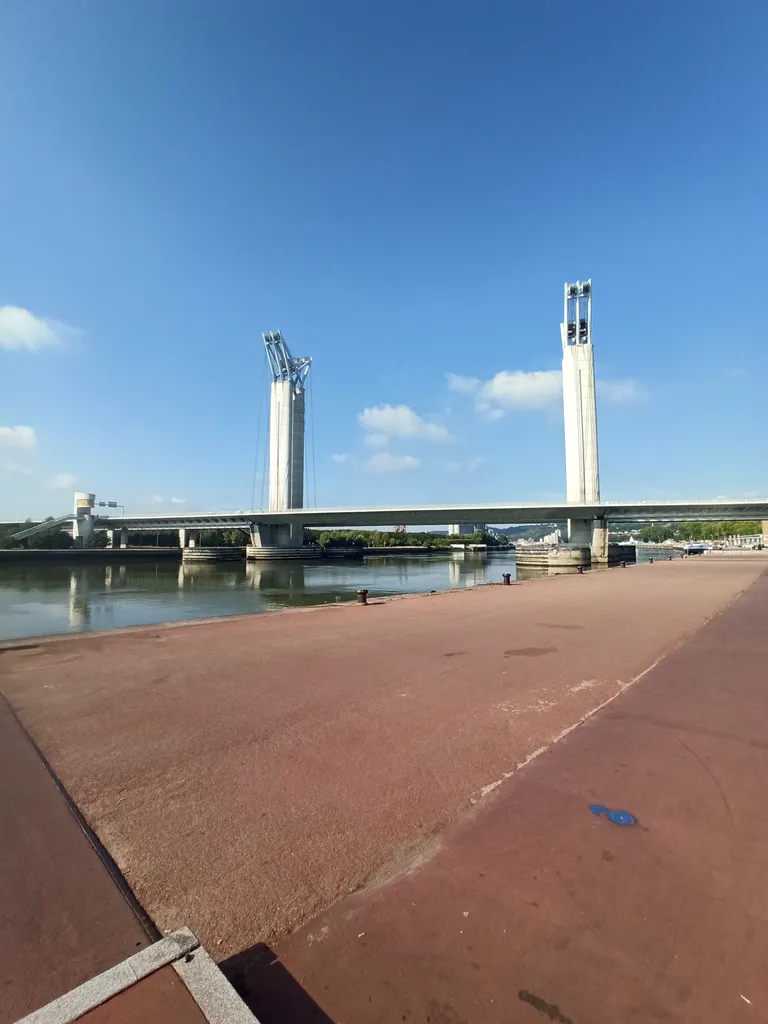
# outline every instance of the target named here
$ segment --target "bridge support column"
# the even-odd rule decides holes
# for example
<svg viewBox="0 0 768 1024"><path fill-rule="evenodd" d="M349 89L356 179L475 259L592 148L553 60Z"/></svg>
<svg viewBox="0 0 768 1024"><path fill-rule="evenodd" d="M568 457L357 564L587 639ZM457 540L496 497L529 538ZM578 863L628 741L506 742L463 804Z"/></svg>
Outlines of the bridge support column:
<svg viewBox="0 0 768 1024"><path fill-rule="evenodd" d="M106 531L107 535L107 548L113 548L116 546L115 541L115 529L109 529Z"/></svg>
<svg viewBox="0 0 768 1024"><path fill-rule="evenodd" d="M592 520L586 519L568 519L568 544L572 546L583 547L591 547L593 536Z"/></svg>
<svg viewBox="0 0 768 1024"><path fill-rule="evenodd" d="M762 525L762 543L764 548L768 548L768 520L762 520L761 527Z"/></svg>
<svg viewBox="0 0 768 1024"><path fill-rule="evenodd" d="M200 531L186 528L180 528L178 532L179 534L179 547L183 549L187 547L193 548L199 545Z"/></svg>
<svg viewBox="0 0 768 1024"><path fill-rule="evenodd" d="M87 547L93 532L93 519L91 515L78 517L73 520L72 535L74 542L74 546L77 548Z"/></svg>
<svg viewBox="0 0 768 1024"><path fill-rule="evenodd" d="M120 531L120 548L123 549L128 548L129 544L129 532L127 528L123 527Z"/></svg>
<svg viewBox="0 0 768 1024"><path fill-rule="evenodd" d="M303 524L297 523L274 524L252 523L250 528L251 542L246 549L246 558L250 559L315 557L320 552L317 548L303 545L304 533Z"/></svg>
<svg viewBox="0 0 768 1024"><path fill-rule="evenodd" d="M593 525L591 550L592 560L600 562L607 562L609 555L609 546L608 527L603 520L595 520Z"/></svg>

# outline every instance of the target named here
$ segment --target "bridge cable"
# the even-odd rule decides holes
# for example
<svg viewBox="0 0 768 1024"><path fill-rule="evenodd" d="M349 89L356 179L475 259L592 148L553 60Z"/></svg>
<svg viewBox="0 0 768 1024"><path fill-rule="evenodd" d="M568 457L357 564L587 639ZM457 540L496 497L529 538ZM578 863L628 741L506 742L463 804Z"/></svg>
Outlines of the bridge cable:
<svg viewBox="0 0 768 1024"><path fill-rule="evenodd" d="M256 486L258 471L258 464L261 451L264 397L264 390L258 381L257 390L259 397L257 401L256 430L256 437L253 466L251 496L249 508L253 509L255 507L256 493ZM266 362L266 351L264 351L263 358L265 364Z"/></svg>
<svg viewBox="0 0 768 1024"><path fill-rule="evenodd" d="M269 388L270 401L264 403L265 438L262 448L262 466L261 473L260 506L262 509L266 507L266 494L268 466L268 458L270 442L271 395L271 386ZM267 355L265 349L263 366L265 373L265 381L268 379L271 385L271 372L268 364ZM266 394L266 387L264 393Z"/></svg>
<svg viewBox="0 0 768 1024"><path fill-rule="evenodd" d="M313 507L317 508L318 504L316 484L316 463L314 418L313 379L310 375L309 382L309 396L310 430L311 453L312 467L312 497Z"/></svg>

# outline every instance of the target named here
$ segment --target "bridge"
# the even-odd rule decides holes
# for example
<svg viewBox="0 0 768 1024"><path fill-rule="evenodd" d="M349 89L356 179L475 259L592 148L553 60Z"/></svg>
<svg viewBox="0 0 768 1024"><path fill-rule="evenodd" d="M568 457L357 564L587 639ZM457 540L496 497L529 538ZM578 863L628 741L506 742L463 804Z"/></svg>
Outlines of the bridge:
<svg viewBox="0 0 768 1024"><path fill-rule="evenodd" d="M127 547L129 533L179 530L179 547L196 546L202 530L240 529L249 532L254 543L259 532L282 530L371 527L400 525L427 526L477 522L505 525L524 524L545 524L570 521L572 534L581 526L585 530L603 529L626 522L647 522L757 520L768 521L768 499L735 501L729 500L611 502L544 504L508 503L465 505L437 505L269 510L259 509L202 513L121 515L112 517L92 517L91 529L108 531L111 546ZM71 512L52 521L34 525L15 535L23 537L78 518Z"/></svg>
<svg viewBox="0 0 768 1024"><path fill-rule="evenodd" d="M456 522L485 522L502 525L525 524L545 524L570 520L599 521L606 525L623 522L648 522L744 520L768 520L768 499L738 501L724 500L573 503L552 504L506 503L467 505L439 505L271 510L258 509L226 512L158 515L154 514L111 517L93 520L95 529L138 531L239 529L248 530L257 525L274 525L298 524L311 528L345 528L406 525L443 525Z"/></svg>
<svg viewBox="0 0 768 1024"><path fill-rule="evenodd" d="M568 544L592 548L593 556L602 560L608 549L608 525L624 522L671 522L687 520L768 520L768 500L700 500L605 502L600 500L594 358L592 339L592 281L565 284L563 321L561 326L567 501L559 504L534 504L507 502L494 504L324 508L303 508L304 444L304 386L313 361L309 357L293 358L279 330L262 335L272 375L269 450L269 508L240 511L160 515L154 514L107 516L94 514L95 494L84 492L75 493L75 512L15 533L17 540L70 521L76 543L82 543L93 530L109 530L111 546L127 546L129 533L178 530L180 547L197 546L200 530L239 529L249 531L254 557L299 557L307 551L303 546L303 528L344 528L407 525L416 526L481 523L504 524L541 524L568 521ZM118 507L115 502L98 502L98 506Z"/></svg>

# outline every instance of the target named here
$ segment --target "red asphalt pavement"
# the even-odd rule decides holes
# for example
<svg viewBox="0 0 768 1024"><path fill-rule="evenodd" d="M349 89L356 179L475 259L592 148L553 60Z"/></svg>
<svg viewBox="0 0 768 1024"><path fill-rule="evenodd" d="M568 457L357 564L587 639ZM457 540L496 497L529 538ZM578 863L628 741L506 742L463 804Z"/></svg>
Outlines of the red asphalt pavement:
<svg viewBox="0 0 768 1024"><path fill-rule="evenodd" d="M170 964L153 973L87 1013L80 1020L80 1024L207 1024L207 1019Z"/></svg>
<svg viewBox="0 0 768 1024"><path fill-rule="evenodd" d="M588 721L500 786L488 799L443 833L440 845L391 880L347 897L276 946L282 965L251 957L251 971L241 959L237 976L262 1024L288 1020L330 1020L344 1024L460 1024L493 1022L583 1024L666 1021L698 1024L768 1020L768 813L768 575L763 575L747 592ZM324 1012L294 1016L268 984L269 972L289 970ZM591 803L629 811L639 824L624 828L590 812Z"/></svg>
<svg viewBox="0 0 768 1024"><path fill-rule="evenodd" d="M767 564L758 558L689 560L389 601L364 607L330 607L201 624L62 638L0 655L0 686L157 924L165 931L186 923L219 959L242 951L261 941L274 942L348 894L441 842L440 833L527 758L589 714L751 584ZM514 823L516 837L542 826L535 817Z"/></svg>
<svg viewBox="0 0 768 1024"><path fill-rule="evenodd" d="M144 930L83 831L62 794L4 700L0 697L0 940L0 1023L9 1024L116 964L152 942Z"/></svg>

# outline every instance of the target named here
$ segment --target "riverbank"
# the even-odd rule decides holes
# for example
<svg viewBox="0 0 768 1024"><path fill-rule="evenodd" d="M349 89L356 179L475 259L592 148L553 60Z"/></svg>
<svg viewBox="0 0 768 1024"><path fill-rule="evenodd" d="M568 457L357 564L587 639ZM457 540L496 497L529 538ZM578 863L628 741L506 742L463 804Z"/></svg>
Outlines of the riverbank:
<svg viewBox="0 0 768 1024"><path fill-rule="evenodd" d="M0 564L7 563L81 562L87 564L92 563L128 561L155 557L163 559L178 560L182 558L183 550L179 547L151 546L141 547L134 546L125 548L28 549L24 548L0 549ZM327 559L357 559L371 555L411 556L440 554L444 555L453 553L452 547L409 545L398 546L332 547L322 548L320 557ZM513 545L487 549L502 552L515 550ZM233 547L241 558L245 559L245 547ZM275 557L274 562L279 563L280 559ZM191 547L188 552L196 550Z"/></svg>
<svg viewBox="0 0 768 1024"><path fill-rule="evenodd" d="M185 923L222 957L286 934L354 888L364 885L422 849L520 764L613 696L754 580L763 571L763 560L688 560L527 582L515 587L486 587L358 606L333 606L195 625L68 637L1 654L0 686L127 878L143 905L164 931Z"/></svg>

